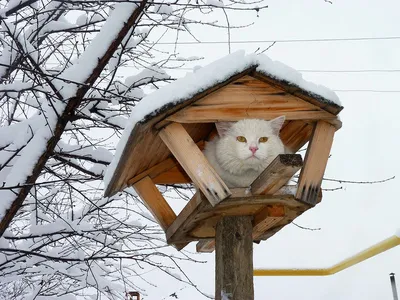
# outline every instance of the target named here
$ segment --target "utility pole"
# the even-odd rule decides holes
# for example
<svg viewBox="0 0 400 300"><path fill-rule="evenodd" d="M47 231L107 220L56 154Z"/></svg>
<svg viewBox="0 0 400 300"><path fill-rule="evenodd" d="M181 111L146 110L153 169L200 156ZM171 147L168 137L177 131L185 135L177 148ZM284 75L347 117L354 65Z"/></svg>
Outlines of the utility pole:
<svg viewBox="0 0 400 300"><path fill-rule="evenodd" d="M393 298L394 300L398 300L397 287L396 289L395 274L393 273L388 274L390 275L391 287L392 285Z"/></svg>

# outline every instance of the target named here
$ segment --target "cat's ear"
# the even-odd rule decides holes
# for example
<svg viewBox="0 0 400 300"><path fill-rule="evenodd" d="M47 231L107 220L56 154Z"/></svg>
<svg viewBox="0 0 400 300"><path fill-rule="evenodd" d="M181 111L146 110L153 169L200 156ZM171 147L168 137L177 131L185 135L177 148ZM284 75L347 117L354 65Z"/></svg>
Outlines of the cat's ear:
<svg viewBox="0 0 400 300"><path fill-rule="evenodd" d="M280 116L274 119L270 120L270 124L272 129L273 134L275 135L279 135L280 130L282 127L285 120L285 116Z"/></svg>
<svg viewBox="0 0 400 300"><path fill-rule="evenodd" d="M220 137L222 137L226 135L226 134L229 130L233 124L233 122L216 122L215 125L218 133Z"/></svg>

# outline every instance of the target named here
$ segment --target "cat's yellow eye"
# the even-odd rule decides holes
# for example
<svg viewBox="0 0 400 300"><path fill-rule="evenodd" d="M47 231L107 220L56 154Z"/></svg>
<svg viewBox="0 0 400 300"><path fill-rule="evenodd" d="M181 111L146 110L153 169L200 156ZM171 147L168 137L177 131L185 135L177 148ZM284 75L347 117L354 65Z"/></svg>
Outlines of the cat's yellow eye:
<svg viewBox="0 0 400 300"><path fill-rule="evenodd" d="M268 141L268 137L260 137L259 139L259 143L264 143Z"/></svg>
<svg viewBox="0 0 400 300"><path fill-rule="evenodd" d="M246 138L243 136L239 136L235 139L238 139L236 140L243 143L247 142Z"/></svg>

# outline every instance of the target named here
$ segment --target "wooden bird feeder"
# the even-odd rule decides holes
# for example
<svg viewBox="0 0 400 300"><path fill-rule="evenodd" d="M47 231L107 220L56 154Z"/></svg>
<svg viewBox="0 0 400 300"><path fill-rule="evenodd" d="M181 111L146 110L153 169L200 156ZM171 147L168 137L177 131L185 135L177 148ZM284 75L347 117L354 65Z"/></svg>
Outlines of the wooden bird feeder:
<svg viewBox="0 0 400 300"><path fill-rule="evenodd" d="M271 75L254 64L236 72L225 79L213 85L208 85L188 98L163 105L137 123L131 132L121 156L106 189L105 196L110 196L129 186L133 187L166 233L167 242L180 250L192 241L198 241L197 250L201 252L209 252L214 250L215 226L223 216L252 216L252 237L254 241L266 240L298 216L319 202L322 197L320 186L328 159L335 131L342 127L337 115L343 108L334 102L298 86L287 80ZM279 155L250 187L229 189L209 163L201 151L207 141L216 134L214 122L235 121L248 118L255 118L269 120L282 115L287 117L279 135L286 147L295 153L309 141L304 163L300 154L288 154ZM200 190L187 204L177 216L155 185L185 184L194 183ZM288 188L286 184L298 170L301 170L296 186ZM157 91L160 97L162 89Z"/></svg>

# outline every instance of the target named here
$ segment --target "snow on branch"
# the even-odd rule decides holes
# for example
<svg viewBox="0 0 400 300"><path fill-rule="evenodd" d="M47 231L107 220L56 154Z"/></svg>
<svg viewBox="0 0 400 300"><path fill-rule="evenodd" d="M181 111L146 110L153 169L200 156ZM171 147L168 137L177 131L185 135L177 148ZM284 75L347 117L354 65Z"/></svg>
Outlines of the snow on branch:
<svg viewBox="0 0 400 300"><path fill-rule="evenodd" d="M2 175L4 186L14 186L19 184L34 183L61 136L66 125L71 115L79 104L88 89L86 85L78 87L77 85L57 80L51 81L63 97L63 101L57 101L51 104L53 110L49 109L43 119L42 124L34 124L38 129L30 134L34 135L31 140L25 139L19 143L25 144L19 155L15 157L13 165L3 169L8 173ZM136 4L123 3L118 5L99 33L93 40L77 62L63 72L60 77L92 85L103 69L131 26L135 24L146 4L146 0L144 0L139 8ZM0 233L3 233L17 212L29 190L29 185L17 190L0 191L0 195L4 200L0 209Z"/></svg>

